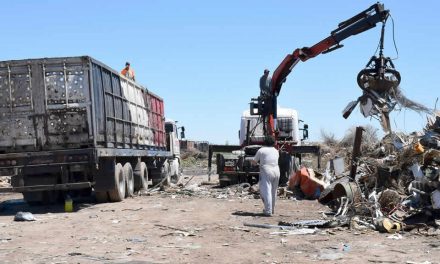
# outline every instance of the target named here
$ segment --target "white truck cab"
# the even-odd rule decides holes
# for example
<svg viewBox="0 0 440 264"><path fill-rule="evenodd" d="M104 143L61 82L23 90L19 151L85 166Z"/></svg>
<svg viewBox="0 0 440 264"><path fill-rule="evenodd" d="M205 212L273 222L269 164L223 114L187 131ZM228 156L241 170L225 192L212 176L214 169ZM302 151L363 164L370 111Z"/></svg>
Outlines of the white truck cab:
<svg viewBox="0 0 440 264"><path fill-rule="evenodd" d="M299 133L299 123L298 114L296 110L288 108L280 108L280 106L277 110L277 125L276 129L279 131L278 138L281 140L287 140L296 142L297 145L301 145L301 139ZM245 110L242 114L239 135L239 139L240 145L245 145L247 138L247 131L249 131L250 142L264 142L263 124L259 118L259 116L253 115L250 114L250 110Z"/></svg>

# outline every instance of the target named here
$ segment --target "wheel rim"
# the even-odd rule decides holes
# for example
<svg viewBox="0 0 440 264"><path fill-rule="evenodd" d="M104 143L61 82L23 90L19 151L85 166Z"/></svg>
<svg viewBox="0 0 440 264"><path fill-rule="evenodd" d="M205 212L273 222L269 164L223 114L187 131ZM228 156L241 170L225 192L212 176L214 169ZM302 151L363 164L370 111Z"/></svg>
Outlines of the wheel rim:
<svg viewBox="0 0 440 264"><path fill-rule="evenodd" d="M118 188L119 186L119 191L121 194L125 192L125 181L124 179L122 170L119 172L118 179L119 184Z"/></svg>
<svg viewBox="0 0 440 264"><path fill-rule="evenodd" d="M142 176L144 183L145 186L143 187L146 188L148 187L148 171L146 167L145 166L143 177Z"/></svg>
<svg viewBox="0 0 440 264"><path fill-rule="evenodd" d="M127 173L127 188L129 191L129 195L133 193L134 189L134 181L133 172L130 170L128 170Z"/></svg>

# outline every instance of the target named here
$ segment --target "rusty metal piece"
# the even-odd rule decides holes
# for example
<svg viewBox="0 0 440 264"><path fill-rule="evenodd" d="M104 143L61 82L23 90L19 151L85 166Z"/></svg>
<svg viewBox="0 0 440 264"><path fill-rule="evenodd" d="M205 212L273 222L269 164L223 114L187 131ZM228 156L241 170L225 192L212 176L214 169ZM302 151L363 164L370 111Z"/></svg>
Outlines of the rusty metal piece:
<svg viewBox="0 0 440 264"><path fill-rule="evenodd" d="M352 158L351 163L350 178L354 179L356 174L358 160L361 154L361 148L362 134L364 130L364 128L360 126L356 128L355 138L354 142Z"/></svg>
<svg viewBox="0 0 440 264"><path fill-rule="evenodd" d="M248 223L246 223L246 222L242 225L249 227L253 227L269 229L273 229L290 230L294 230L298 229L298 227L292 226L273 225L267 224Z"/></svg>
<svg viewBox="0 0 440 264"><path fill-rule="evenodd" d="M321 194L318 200L319 202L323 204L327 204L336 199L338 198L336 197L334 197L334 190L336 185L340 183L347 183L349 182L349 178L347 177L343 177L339 179L330 184Z"/></svg>
<svg viewBox="0 0 440 264"><path fill-rule="evenodd" d="M362 197L361 191L357 184L354 182L347 182L345 183L340 183L336 184L333 192L333 196L334 198L347 197L349 202L352 203L356 203L361 201Z"/></svg>

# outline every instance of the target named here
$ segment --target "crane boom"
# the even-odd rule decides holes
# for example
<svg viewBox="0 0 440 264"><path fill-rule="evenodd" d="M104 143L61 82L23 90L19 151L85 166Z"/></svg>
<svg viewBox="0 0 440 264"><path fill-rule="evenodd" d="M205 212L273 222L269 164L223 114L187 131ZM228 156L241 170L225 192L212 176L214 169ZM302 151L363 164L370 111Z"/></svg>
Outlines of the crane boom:
<svg viewBox="0 0 440 264"><path fill-rule="evenodd" d="M328 37L309 47L298 48L286 56L273 73L270 85L270 96L258 99L258 104L256 99L252 99L251 104L251 113L255 115L261 115L263 119L265 135L274 135L276 123L277 96L280 94L282 86L287 77L298 62L305 61L318 55L328 53L344 46L339 43L348 37L353 36L366 31L374 27L380 22L384 23L388 17L390 11L384 9L384 4L377 3L349 19L338 24L338 28L332 31Z"/></svg>
<svg viewBox="0 0 440 264"><path fill-rule="evenodd" d="M298 117L296 112L292 109L280 109L280 127L276 125L277 111L277 98L286 79L298 62L307 60L321 54L330 52L341 47L340 42L349 37L366 31L374 27L381 21L384 26L390 12L384 9L383 4L377 3L353 17L340 23L337 28L331 32L329 36L310 47L299 48L287 55L274 72L270 81L267 70L260 80L260 94L258 98L252 98L250 104L250 112L243 112L241 127L239 132L240 146L222 145L210 146L209 150L208 167L211 172L212 153L236 150L242 149L241 154L225 155L217 153L217 171L221 185L243 182L258 183L259 167L254 165L250 161L263 142L265 136L277 136L277 147L279 151L280 184L285 184L294 171L297 158L306 153L314 153L318 158L317 163L320 168L320 146L306 145L301 145L302 139L299 138ZM367 65L368 68L361 71L358 76L358 84L365 91L369 80L385 79L389 82L384 76L388 74L394 74L399 81L400 79L398 74L389 58L384 58L381 52L379 58L373 57ZM303 139L307 138L308 128L304 123L303 134ZM382 26L382 40L384 30ZM381 51L383 44L381 40Z"/></svg>
<svg viewBox="0 0 440 264"><path fill-rule="evenodd" d="M310 47L305 47L294 50L292 54L288 54L273 73L271 84L272 89L272 93L276 96L280 93L282 85L286 80L287 77L295 66L299 61L305 61L322 53L328 53L343 46L338 43L349 37L363 32L375 27L377 23L385 21L390 11L384 9L384 4L377 3L355 16L339 24L337 29L331 32L330 36Z"/></svg>

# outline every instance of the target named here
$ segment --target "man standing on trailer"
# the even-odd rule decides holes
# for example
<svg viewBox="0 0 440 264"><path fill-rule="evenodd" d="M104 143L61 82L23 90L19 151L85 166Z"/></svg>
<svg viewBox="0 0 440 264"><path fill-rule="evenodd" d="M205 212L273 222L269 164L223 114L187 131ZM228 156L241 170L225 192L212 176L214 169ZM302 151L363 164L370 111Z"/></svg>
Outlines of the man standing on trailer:
<svg viewBox="0 0 440 264"><path fill-rule="evenodd" d="M264 204L264 208L263 213L266 216L272 216L274 213L275 203L277 195L277 190L279 182L280 174L279 165L278 167L279 154L278 150L274 147L275 143L275 140L273 136L266 136L264 142L264 146L259 149L256 154L254 158L254 163L259 163L260 172L259 173L259 184L260 194Z"/></svg>
<svg viewBox="0 0 440 264"><path fill-rule="evenodd" d="M264 73L260 78L260 96L265 97L270 97L271 95L270 87L271 79L270 75L269 74L270 72L267 68L266 70L265 68Z"/></svg>
<svg viewBox="0 0 440 264"><path fill-rule="evenodd" d="M134 70L130 67L130 63L128 62L126 62L125 67L121 72L121 75L123 75L129 79L133 80L134 82L135 80L135 75Z"/></svg>

